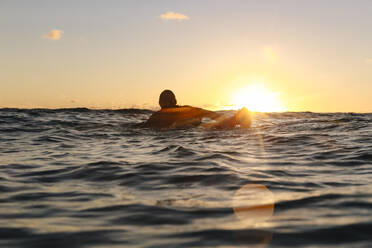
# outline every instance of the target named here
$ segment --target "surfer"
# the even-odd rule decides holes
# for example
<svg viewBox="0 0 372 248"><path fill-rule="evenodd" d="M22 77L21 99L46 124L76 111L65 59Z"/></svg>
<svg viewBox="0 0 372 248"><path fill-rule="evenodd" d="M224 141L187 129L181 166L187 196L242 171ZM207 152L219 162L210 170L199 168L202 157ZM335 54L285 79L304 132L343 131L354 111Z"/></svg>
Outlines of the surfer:
<svg viewBox="0 0 372 248"><path fill-rule="evenodd" d="M251 123L250 112L245 108L240 109L233 117L227 117L224 115L216 112L190 106L187 105L178 107L176 98L174 94L171 90L164 90L160 95L159 100L160 110L152 114L146 122L141 125L142 127L161 128L183 128L199 126L200 125L206 128L229 129L239 125L244 128L248 128ZM202 118L208 118L215 121L214 122L202 124Z"/></svg>

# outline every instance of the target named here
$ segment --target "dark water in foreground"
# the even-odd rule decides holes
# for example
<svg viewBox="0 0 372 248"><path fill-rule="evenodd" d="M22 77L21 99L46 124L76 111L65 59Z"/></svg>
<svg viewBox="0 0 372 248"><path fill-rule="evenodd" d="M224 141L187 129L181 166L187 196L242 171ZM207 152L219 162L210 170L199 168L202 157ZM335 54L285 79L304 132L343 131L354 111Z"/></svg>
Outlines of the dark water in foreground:
<svg viewBox="0 0 372 248"><path fill-rule="evenodd" d="M145 120L152 112L143 110L97 110L77 109L55 110L29 110L1 109L0 117L0 247L7 247L199 247L372 247L372 114L341 114L291 113L257 115L250 130L211 131L201 129L156 131L147 129L132 128L131 124Z"/></svg>

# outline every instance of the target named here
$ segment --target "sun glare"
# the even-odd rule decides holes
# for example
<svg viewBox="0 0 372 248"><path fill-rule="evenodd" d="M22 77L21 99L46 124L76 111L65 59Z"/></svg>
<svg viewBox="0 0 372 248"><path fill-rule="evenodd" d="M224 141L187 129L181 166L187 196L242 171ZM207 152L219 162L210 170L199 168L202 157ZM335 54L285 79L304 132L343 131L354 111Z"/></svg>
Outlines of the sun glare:
<svg viewBox="0 0 372 248"><path fill-rule="evenodd" d="M239 89L232 98L232 102L237 110L238 109L245 107L252 111L263 112L281 112L287 110L281 101L279 97L279 93L270 91L265 88L263 84L254 83L244 88Z"/></svg>

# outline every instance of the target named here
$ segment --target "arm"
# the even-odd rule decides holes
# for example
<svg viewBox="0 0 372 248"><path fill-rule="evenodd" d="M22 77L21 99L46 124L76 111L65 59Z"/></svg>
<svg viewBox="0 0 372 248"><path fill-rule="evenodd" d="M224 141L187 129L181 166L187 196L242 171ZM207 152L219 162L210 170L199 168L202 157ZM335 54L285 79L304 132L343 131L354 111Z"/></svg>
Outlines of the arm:
<svg viewBox="0 0 372 248"><path fill-rule="evenodd" d="M205 117L213 119L217 119L221 117L223 115L216 112L203 109L200 109L201 114L201 118Z"/></svg>
<svg viewBox="0 0 372 248"><path fill-rule="evenodd" d="M213 111L206 110L201 108L197 108L189 106L183 106L183 111L181 110L179 117L170 127L173 128L183 128L197 126L201 124L203 118L219 119L222 115Z"/></svg>

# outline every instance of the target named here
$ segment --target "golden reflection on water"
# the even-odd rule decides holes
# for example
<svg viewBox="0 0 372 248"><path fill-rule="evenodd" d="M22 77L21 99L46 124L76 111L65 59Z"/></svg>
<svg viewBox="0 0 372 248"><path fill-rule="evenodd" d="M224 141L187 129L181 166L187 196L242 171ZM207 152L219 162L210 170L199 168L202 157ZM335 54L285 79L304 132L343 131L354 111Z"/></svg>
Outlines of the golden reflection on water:
<svg viewBox="0 0 372 248"><path fill-rule="evenodd" d="M233 208L235 216L238 218L245 227L253 227L258 225L264 222L270 218L273 214L274 210L274 198L273 194L266 186L258 184L247 184L242 187L234 194L233 201Z"/></svg>

